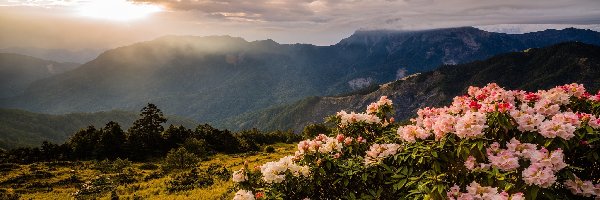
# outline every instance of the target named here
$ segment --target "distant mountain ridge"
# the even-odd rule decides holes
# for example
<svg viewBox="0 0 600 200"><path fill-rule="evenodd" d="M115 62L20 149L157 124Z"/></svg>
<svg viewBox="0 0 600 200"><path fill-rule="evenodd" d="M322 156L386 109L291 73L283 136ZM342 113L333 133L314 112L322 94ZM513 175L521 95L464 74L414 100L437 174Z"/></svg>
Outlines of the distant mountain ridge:
<svg viewBox="0 0 600 200"><path fill-rule="evenodd" d="M0 98L6 98L21 95L30 84L38 80L62 73L75 68L81 64L75 63L61 63L29 56L11 53L0 53Z"/></svg>
<svg viewBox="0 0 600 200"><path fill-rule="evenodd" d="M82 49L78 50L56 49L41 48L27 47L13 47L9 48L4 48L0 49L0 53L12 53L26 55L39 58L41 59L57 61L58 62L83 63L90 61L97 57L104 50L98 49Z"/></svg>
<svg viewBox="0 0 600 200"><path fill-rule="evenodd" d="M548 89L554 86L575 82L583 84L591 93L595 93L600 87L600 46L591 45L575 42L569 42L548 47L499 55L486 60L453 66L443 66L436 70L408 77L404 80L400 80L381 85L378 89L366 94L358 94L340 97L310 97L290 104L277 106L224 120L219 124L233 124L234 129L243 129L251 127L257 127L268 130L273 129L292 129L300 132L304 126L311 123L321 123L326 116L332 115L341 110L363 112L368 104L375 101L381 96L388 96L394 103L397 120L405 120L413 116L418 108L429 106L439 106L446 105L454 97L465 93L468 86L483 86L488 83L495 82L501 86L510 89L522 89L530 91L535 91L539 89Z"/></svg>
<svg viewBox="0 0 600 200"><path fill-rule="evenodd" d="M21 96L0 101L0 107L16 108L46 113L90 112L116 109L135 110L148 102L156 103L165 113L183 116L210 123L277 105L296 101L309 96L325 96L349 92L375 84L396 80L408 74L432 70L445 63L450 64L464 63L487 58L497 54L545 46L564 41L579 41L592 44L600 44L600 33L588 30L568 29L558 31L552 30L523 34L507 34L486 32L471 27L404 32L392 31L359 31L335 45L327 46L317 46L305 44L279 44L271 40L249 42L239 38L224 36L201 37L183 36L170 36L106 51L95 59L74 70L34 83ZM223 124L226 129L231 125Z"/></svg>

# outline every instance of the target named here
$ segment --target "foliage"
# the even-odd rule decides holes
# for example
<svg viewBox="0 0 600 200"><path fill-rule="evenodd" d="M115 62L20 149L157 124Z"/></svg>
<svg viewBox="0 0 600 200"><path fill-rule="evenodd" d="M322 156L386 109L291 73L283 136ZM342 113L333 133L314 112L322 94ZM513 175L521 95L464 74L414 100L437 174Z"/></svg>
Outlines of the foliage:
<svg viewBox="0 0 600 200"><path fill-rule="evenodd" d="M123 126L122 129L127 129L138 116L135 112L118 110L90 113L75 113L55 115L49 114L34 113L22 110L0 108L0 148L8 150L23 147L34 147L39 145L44 141L59 144L65 142L69 137L82 128L92 125L95 127L103 127L108 121L113 121ZM197 122L186 118L174 116L169 116L169 124L183 125L189 127L193 127Z"/></svg>
<svg viewBox="0 0 600 200"><path fill-rule="evenodd" d="M172 149L167 155L164 161L163 168L163 170L168 171L170 171L176 169L187 169L195 167L199 160L197 156L195 154L191 153L181 146L180 148L176 149Z"/></svg>
<svg viewBox="0 0 600 200"><path fill-rule="evenodd" d="M17 193L12 193L7 191L3 189L1 190L0 191L0 199L7 200L19 200L21 196Z"/></svg>
<svg viewBox="0 0 600 200"><path fill-rule="evenodd" d="M151 163L142 163L138 168L138 169L143 170L155 170L159 168L159 166L155 164Z"/></svg>
<svg viewBox="0 0 600 200"><path fill-rule="evenodd" d="M86 182L82 185L80 189L73 194L76 200L77 199L88 199L97 197L103 193L109 191L111 191L114 187L113 183L108 176L103 175L101 176L95 177L94 179Z"/></svg>
<svg viewBox="0 0 600 200"><path fill-rule="evenodd" d="M221 180L227 180L229 179L231 174L230 170L226 168L223 164L219 164L213 163L211 164L210 164L206 171L207 171L208 174L212 175L212 176Z"/></svg>
<svg viewBox="0 0 600 200"><path fill-rule="evenodd" d="M270 146L267 146L264 148L266 153L274 153L275 152L275 148L269 145Z"/></svg>
<svg viewBox="0 0 600 200"><path fill-rule="evenodd" d="M178 174L169 181L167 185L167 190L170 192L174 192L178 191L189 190L200 187L206 187L211 185L214 183L213 179L211 175L205 172L198 172L198 168L192 168L191 171Z"/></svg>
<svg viewBox="0 0 600 200"><path fill-rule="evenodd" d="M96 165L95 161L61 161L37 163L33 164L17 165L17 169L5 172L0 179L0 191L20 196L23 199L74 199L73 195L85 182L92 181L103 175L109 178L112 189L89 195L81 195L79 199L109 199L113 190L122 199L207 199L232 198L232 193L228 189L232 186L231 177L231 171L242 166L245 160L250 160L249 165L253 166L266 161L271 161L275 158L286 154L293 153L296 145L279 143L271 145L278 150L273 154L260 153L254 154L227 154L219 153L212 155L199 163L197 168L199 173L203 172L212 176L214 184L206 187L197 187L191 190L176 192L169 192L166 187L173 177L182 172L187 172L191 170L174 170L166 173L159 168L141 170L142 166L151 166L158 167L158 161L134 162L131 167L127 167L122 171L116 173L110 172L102 172L94 169ZM4 182L10 179L17 180L12 177L19 177L20 181Z"/></svg>
<svg viewBox="0 0 600 200"><path fill-rule="evenodd" d="M162 140L162 133L164 130L162 124L167 121L162 112L156 105L150 103L141 110L140 116L128 130L127 140L129 143L129 151L132 159L143 160L149 156L160 155L160 147Z"/></svg>
<svg viewBox="0 0 600 200"><path fill-rule="evenodd" d="M95 162L94 167L94 169L96 169L102 172L107 173L109 172L114 173L121 172L126 168L132 166L132 162L127 159L123 160L119 158L117 160L111 161L107 159L100 161Z"/></svg>
<svg viewBox="0 0 600 200"><path fill-rule="evenodd" d="M302 132L302 134L303 138L307 139L309 138L313 138L321 134L329 135L332 131L330 127L329 127L324 124L310 124L306 126L305 126Z"/></svg>
<svg viewBox="0 0 600 200"><path fill-rule="evenodd" d="M207 157L209 154L208 147L205 141L201 139L200 140L195 138L187 138L183 144L182 147L184 148L191 153L195 154L198 158L202 159Z"/></svg>
<svg viewBox="0 0 600 200"><path fill-rule="evenodd" d="M600 125L600 92L596 95L589 95L581 85L571 84L534 92L505 90L493 83L482 88L470 87L467 95L455 97L451 105L440 108L421 108L409 125L398 125L391 120L392 102L384 97L368 106L365 113L349 113L342 111L329 119L338 125L332 133L301 141L294 156L285 156L278 161L265 163L258 169L245 167L233 173L233 180L238 190L235 199L253 198L280 199L394 199L400 197L411 199L537 199L576 199L600 197L599 171Z"/></svg>
<svg viewBox="0 0 600 200"><path fill-rule="evenodd" d="M256 129L242 131L235 133L225 130L219 130L207 124L197 126L195 130L188 129L182 126L169 126L165 131L161 124L166 120L159 109L152 103L141 110L140 118L125 133L117 122L111 121L99 129L91 125L78 131L63 144L59 145L44 141L40 147L31 148L25 147L0 152L0 163L8 163L59 162L67 160L101 160L105 159L112 160L124 160L142 161L150 159L163 157L172 149L183 147L188 151L194 153L198 158L203 159L212 154L220 152L231 153L238 153L260 150L259 146L283 142L289 143L299 141L302 137L290 131L282 131L262 132Z"/></svg>

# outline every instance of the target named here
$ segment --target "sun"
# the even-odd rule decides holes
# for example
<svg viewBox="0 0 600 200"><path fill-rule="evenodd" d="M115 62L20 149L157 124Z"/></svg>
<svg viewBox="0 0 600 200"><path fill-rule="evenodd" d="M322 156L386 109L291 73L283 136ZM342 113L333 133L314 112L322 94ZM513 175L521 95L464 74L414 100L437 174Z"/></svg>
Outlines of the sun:
<svg viewBox="0 0 600 200"><path fill-rule="evenodd" d="M92 18L111 20L120 21L127 21L144 18L150 15L150 14L162 11L162 8L159 6L148 4L136 3L125 0L93 0L82 4L77 8L79 15Z"/></svg>

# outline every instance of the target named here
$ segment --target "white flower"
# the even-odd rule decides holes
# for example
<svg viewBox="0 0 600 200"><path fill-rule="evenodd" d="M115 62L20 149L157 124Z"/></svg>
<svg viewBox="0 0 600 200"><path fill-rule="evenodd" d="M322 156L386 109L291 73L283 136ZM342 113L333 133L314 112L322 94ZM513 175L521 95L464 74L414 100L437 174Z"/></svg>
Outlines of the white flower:
<svg viewBox="0 0 600 200"><path fill-rule="evenodd" d="M244 190L241 190L237 191L233 199L234 200L254 200L255 198L253 193L251 192L253 191Z"/></svg>
<svg viewBox="0 0 600 200"><path fill-rule="evenodd" d="M232 178L233 182L240 183L238 182L243 182L248 180L248 177L245 171L245 169L241 168L243 169L238 170L233 172Z"/></svg>
<svg viewBox="0 0 600 200"><path fill-rule="evenodd" d="M268 162L261 166L261 171L263 180L267 183L280 183L285 180L286 172L288 172L297 177L302 176L307 177L310 173L308 166L300 166L293 162L293 156L286 156L277 161L272 162Z"/></svg>
<svg viewBox="0 0 600 200"><path fill-rule="evenodd" d="M374 165L382 161L387 157L395 155L400 147L400 145L396 144L373 144L370 148L366 153L365 160L365 165L370 166L370 165Z"/></svg>

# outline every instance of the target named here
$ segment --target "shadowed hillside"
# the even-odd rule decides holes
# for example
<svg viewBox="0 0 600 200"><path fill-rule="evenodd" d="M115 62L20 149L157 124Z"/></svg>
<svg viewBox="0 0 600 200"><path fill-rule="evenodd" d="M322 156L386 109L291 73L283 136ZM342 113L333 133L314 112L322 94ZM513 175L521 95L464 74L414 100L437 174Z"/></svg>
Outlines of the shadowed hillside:
<svg viewBox="0 0 600 200"><path fill-rule="evenodd" d="M222 122L222 124L235 124L238 128L259 127L265 129L289 129L300 130L309 123L321 123L326 116L335 114L338 110L357 111L363 111L370 102L374 102L381 96L387 95L395 104L397 120L406 120L414 114L418 108L429 106L437 106L444 105L450 102L452 97L466 93L467 87L471 85L478 86L483 86L491 82L495 82L508 89L522 89L526 90L547 89L554 86L575 82L583 84L592 92L596 92L600 87L600 47L581 43L571 42L538 49L531 49L523 52L509 53L501 55L482 61L453 66L443 66L434 71L424 73L401 80L382 85L376 90L368 94L358 94L341 97L311 97L292 104L277 106L253 113L231 118Z"/></svg>

